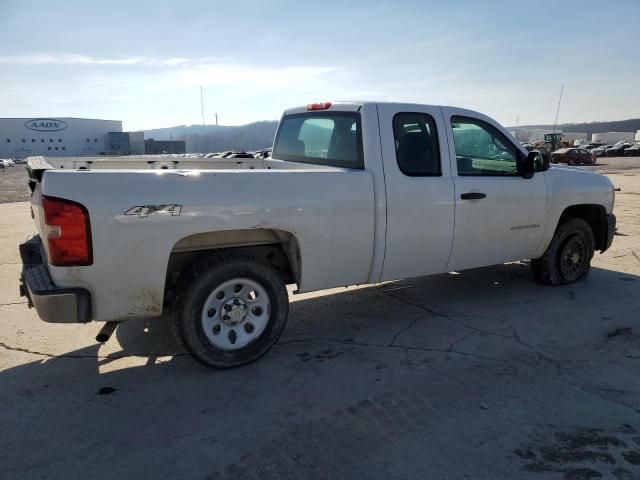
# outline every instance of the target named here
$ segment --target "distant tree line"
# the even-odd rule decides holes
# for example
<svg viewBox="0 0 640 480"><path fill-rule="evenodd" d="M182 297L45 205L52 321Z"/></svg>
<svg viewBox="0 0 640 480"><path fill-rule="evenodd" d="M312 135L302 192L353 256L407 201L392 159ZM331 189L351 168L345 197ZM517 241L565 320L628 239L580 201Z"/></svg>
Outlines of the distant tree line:
<svg viewBox="0 0 640 480"><path fill-rule="evenodd" d="M234 150L242 150L249 151L272 147L273 141L278 123L277 121L262 121L240 126L227 126L203 125L179 126L145 131L145 138L159 140L186 140L186 151L190 153L204 153Z"/></svg>
<svg viewBox="0 0 640 480"><path fill-rule="evenodd" d="M156 140L185 140L187 153L203 153L233 150L243 150L248 151L271 147L273 142L278 123L277 121L261 121L239 126L194 125L188 126L179 126L145 131L145 139L152 138ZM567 123L558 125L558 128L566 132L585 132L589 134L610 131L634 132L640 129L640 118L619 121L580 123ZM518 129L529 129L538 128L551 130L554 125L520 125Z"/></svg>
<svg viewBox="0 0 640 480"><path fill-rule="evenodd" d="M613 131L620 132L635 132L640 130L640 118L632 119L616 121L580 123L571 123L559 124L556 128L566 132L583 132L589 134ZM517 127L520 129L549 129L550 132L553 129L553 125L522 125Z"/></svg>

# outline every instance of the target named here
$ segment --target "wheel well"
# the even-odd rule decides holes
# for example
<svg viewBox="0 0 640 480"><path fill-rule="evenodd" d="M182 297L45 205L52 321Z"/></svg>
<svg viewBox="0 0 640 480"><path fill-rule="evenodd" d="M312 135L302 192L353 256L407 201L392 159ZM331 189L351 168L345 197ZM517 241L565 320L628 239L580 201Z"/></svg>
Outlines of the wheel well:
<svg viewBox="0 0 640 480"><path fill-rule="evenodd" d="M602 250L606 248L607 236L607 229L606 212L604 206L593 204L568 206L563 212L558 223L558 227L570 218L580 218L586 221L590 226L594 234L595 240L595 250Z"/></svg>
<svg viewBox="0 0 640 480"><path fill-rule="evenodd" d="M285 284L299 283L301 273L300 266L300 251L298 242L294 235L287 231L268 229L249 229L243 230L208 232L192 235L179 240L174 246L168 260L165 288L165 299L169 299L182 274L196 261L215 252L240 253L259 258L269 263L282 277Z"/></svg>

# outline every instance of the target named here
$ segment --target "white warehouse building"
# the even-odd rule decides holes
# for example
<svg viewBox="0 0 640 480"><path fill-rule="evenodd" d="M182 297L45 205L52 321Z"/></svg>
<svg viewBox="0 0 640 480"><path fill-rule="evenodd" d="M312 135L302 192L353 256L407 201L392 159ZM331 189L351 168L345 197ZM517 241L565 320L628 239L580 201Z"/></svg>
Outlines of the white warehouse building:
<svg viewBox="0 0 640 480"><path fill-rule="evenodd" d="M100 155L110 151L108 132L122 132L122 121L77 118L67 117L56 117L54 118L0 118L0 158L22 158L33 155L56 156Z"/></svg>
<svg viewBox="0 0 640 480"><path fill-rule="evenodd" d="M632 132L603 132L599 133L593 133L591 141L595 143L612 144L622 141L629 142L633 142L636 135Z"/></svg>

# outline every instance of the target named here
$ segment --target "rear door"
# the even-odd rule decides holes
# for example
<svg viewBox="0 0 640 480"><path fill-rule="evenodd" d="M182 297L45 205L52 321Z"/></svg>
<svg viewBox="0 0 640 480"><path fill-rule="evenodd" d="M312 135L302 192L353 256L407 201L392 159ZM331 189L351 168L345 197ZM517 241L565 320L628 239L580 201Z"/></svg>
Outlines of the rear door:
<svg viewBox="0 0 640 480"><path fill-rule="evenodd" d="M442 114L439 107L408 104L378 104L378 115L386 190L387 210L386 246L381 279L386 280L445 272L452 245L454 214L454 186L450 167L449 152Z"/></svg>
<svg viewBox="0 0 640 480"><path fill-rule="evenodd" d="M573 163L579 163L581 160L579 150L575 149L571 149L569 152L569 156Z"/></svg>
<svg viewBox="0 0 640 480"><path fill-rule="evenodd" d="M579 151L581 159L581 163L588 164L586 165L591 164L591 155L588 151L584 149L580 149Z"/></svg>
<svg viewBox="0 0 640 480"><path fill-rule="evenodd" d="M455 227L453 247L447 270L459 270L501 263L508 261L533 257L542 241L545 229L547 213L547 192L545 172L537 172L531 179L525 179L516 172L516 157L520 148L515 145L515 140L500 126L490 118L461 109L443 107L443 113L448 125L449 142L452 147L452 167L455 184Z"/></svg>

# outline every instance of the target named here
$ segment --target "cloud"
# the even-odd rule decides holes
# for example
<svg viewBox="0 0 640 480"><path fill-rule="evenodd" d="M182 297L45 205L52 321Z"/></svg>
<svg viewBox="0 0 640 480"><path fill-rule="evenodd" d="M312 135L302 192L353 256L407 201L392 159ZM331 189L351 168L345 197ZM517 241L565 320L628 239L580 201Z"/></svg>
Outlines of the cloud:
<svg viewBox="0 0 640 480"><path fill-rule="evenodd" d="M343 66L316 63L275 66L271 64L252 64L225 57L184 57L180 56L152 57L134 55L122 56L91 56L74 53L35 53L15 56L0 56L0 90L7 93L4 107L8 115L43 115L47 112L76 116L123 118L129 127L141 128L196 122L200 116L200 87L204 88L205 105L210 113L206 121L217 111L227 124L246 123L253 120L277 118L284 108L314 100L337 99L344 90L344 85L353 86L353 73ZM40 81L45 75L47 82Z"/></svg>
<svg viewBox="0 0 640 480"><path fill-rule="evenodd" d="M262 90L275 88L280 89L286 88L303 89L308 88L308 83L316 81L320 78L336 70L333 66L303 66L265 67L226 63L211 63L207 62L188 66L175 72L169 79L178 85L185 86L204 86L217 87L232 86L236 89L257 89Z"/></svg>
<svg viewBox="0 0 640 480"><path fill-rule="evenodd" d="M161 66L170 67L179 66L189 62L188 58L177 57L161 59L141 56L101 57L90 56L72 53L54 54L38 53L23 55L10 55L0 56L0 64L20 66L57 65L98 65L111 66Z"/></svg>

